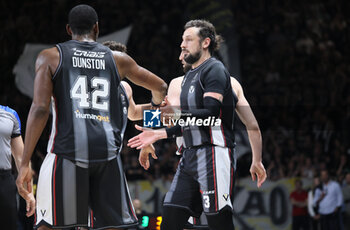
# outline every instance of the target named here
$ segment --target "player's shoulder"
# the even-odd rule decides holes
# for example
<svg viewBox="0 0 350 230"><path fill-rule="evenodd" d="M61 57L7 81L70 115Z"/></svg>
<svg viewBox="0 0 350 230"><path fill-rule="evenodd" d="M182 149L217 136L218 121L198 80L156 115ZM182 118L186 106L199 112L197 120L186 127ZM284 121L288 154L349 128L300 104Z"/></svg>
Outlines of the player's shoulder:
<svg viewBox="0 0 350 230"><path fill-rule="evenodd" d="M50 47L52 48L48 48L43 50L39 53L38 57L55 57L59 56L59 52L57 47Z"/></svg>
<svg viewBox="0 0 350 230"><path fill-rule="evenodd" d="M174 85L181 84L181 83L183 80L184 76L180 76L178 77L177 77L171 80L169 85Z"/></svg>
<svg viewBox="0 0 350 230"><path fill-rule="evenodd" d="M60 57L60 53L57 47L53 47L42 50L38 55L36 64L39 65L45 64L49 64L49 65L54 63L58 64Z"/></svg>
<svg viewBox="0 0 350 230"><path fill-rule="evenodd" d="M120 84L121 88L122 86L124 90L128 97L130 97L132 94L132 89L128 82L124 81L121 81Z"/></svg>
<svg viewBox="0 0 350 230"><path fill-rule="evenodd" d="M124 52L117 51L115 50L111 50L111 52L114 58L118 60L119 61L130 61L131 59L131 57L127 54Z"/></svg>

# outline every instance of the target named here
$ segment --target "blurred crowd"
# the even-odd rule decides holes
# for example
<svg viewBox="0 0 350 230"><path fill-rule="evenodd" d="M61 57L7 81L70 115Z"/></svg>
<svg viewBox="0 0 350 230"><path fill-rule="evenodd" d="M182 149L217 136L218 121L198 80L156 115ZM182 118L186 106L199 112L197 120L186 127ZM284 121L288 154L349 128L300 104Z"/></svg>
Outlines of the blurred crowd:
<svg viewBox="0 0 350 230"><path fill-rule="evenodd" d="M323 170L328 169L331 177L340 184L344 191L349 191L350 181L350 95L349 91L350 85L350 20L349 16L350 2L343 0L318 1L314 0L306 1L297 0L277 1L233 0L231 6L233 15L235 32L238 36L241 74L240 81L259 123L263 138L263 151L264 163L270 180L277 180L288 177L299 177L311 180ZM162 77L168 83L175 77L183 75L182 67L178 60L183 24L191 18L186 12L187 0L167 1L155 0L151 1L123 0L84 1L93 6L99 14L100 34L104 35L125 27L129 25L133 26L128 45L128 52L138 63ZM31 103L30 99L17 90L12 69L21 54L26 43L37 43L54 44L68 39L65 29L69 8L83 1L53 0L25 1L0 1L0 10L2 29L0 36L0 59L1 63L0 104L9 106L17 111L22 122L22 133L24 137L27 116ZM175 155L176 146L173 140L166 140L155 144L158 160L151 160L151 168L147 172L138 164L138 151L126 147L126 141L138 133L133 127L134 123L129 121L122 156L125 172L128 180L152 180L163 179L166 183L171 181L180 157ZM46 154L46 147L51 123L50 119L47 127L39 142L32 160L36 174ZM242 156L238 161L237 173L240 178L248 176L251 158L249 153ZM148 103L151 97L149 92L133 85L135 102L140 103ZM344 196L345 201L349 206L349 197Z"/></svg>
<svg viewBox="0 0 350 230"><path fill-rule="evenodd" d="M350 95L347 90L350 86L349 43L350 34L348 10L350 2L344 1L257 1L250 0L244 1L233 0L231 8L236 32L239 38L241 73L240 80L262 130L264 163L268 172L269 179L276 180L287 177L300 177L313 178L323 169L327 168L337 181L342 182L346 173L350 171L350 131ZM186 1L170 1L164 5L161 0L135 2L137 0L121 1L98 0L89 2L99 14L101 36L129 25L133 26L128 45L128 52L138 63L159 75L169 83L171 79L183 74L178 58L183 24L190 18L186 13ZM0 10L4 33L0 34L1 65L0 104L7 105L17 110L23 124L23 135L31 100L16 89L12 69L23 49L25 43L41 43L52 44L69 39L65 31L66 15L71 7L81 1L20 1L1 1ZM125 170L128 180L145 179L152 180L162 178L170 181L180 157L175 156L176 145L171 139L156 144L159 160L153 161L148 173L138 165L138 152L125 147L122 152ZM32 163L37 171L45 155L50 123L41 139ZM241 178L249 173L250 154L245 154L238 162L238 174ZM137 103L149 102L150 93L138 87L134 87L134 96ZM137 133L130 122L127 129L126 140Z"/></svg>

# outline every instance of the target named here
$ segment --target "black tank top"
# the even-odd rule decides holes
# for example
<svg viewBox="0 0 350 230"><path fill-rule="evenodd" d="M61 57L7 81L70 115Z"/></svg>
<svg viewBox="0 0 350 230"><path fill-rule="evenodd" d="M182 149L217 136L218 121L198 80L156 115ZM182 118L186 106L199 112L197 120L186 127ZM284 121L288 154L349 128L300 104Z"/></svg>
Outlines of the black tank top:
<svg viewBox="0 0 350 230"><path fill-rule="evenodd" d="M123 137L127 120L127 115L128 101L124 90L120 85L120 79L112 53L108 48L96 42L82 42L74 40L70 40L56 45L60 54L60 63L53 77L53 89L52 106L53 118L52 129L48 145L48 151L65 157L72 160L86 163L110 160L115 158L121 147Z"/></svg>
<svg viewBox="0 0 350 230"><path fill-rule="evenodd" d="M216 70L225 72L226 84L224 91L223 100L220 112L221 125L216 127L213 119L208 120L207 125L198 126L194 125L182 126L183 140L183 146L186 148L208 144L225 147L234 147L235 145L234 131L235 111L235 106L237 102L237 98L234 94L230 82L230 76L226 69L221 62L214 58L210 58L196 68L187 72L183 80L180 98L181 102L181 109L187 111L191 112L191 109L199 109L203 108L203 98L205 86L203 82L204 78L211 79L217 77L211 73L217 71ZM214 67L215 71L212 71Z"/></svg>

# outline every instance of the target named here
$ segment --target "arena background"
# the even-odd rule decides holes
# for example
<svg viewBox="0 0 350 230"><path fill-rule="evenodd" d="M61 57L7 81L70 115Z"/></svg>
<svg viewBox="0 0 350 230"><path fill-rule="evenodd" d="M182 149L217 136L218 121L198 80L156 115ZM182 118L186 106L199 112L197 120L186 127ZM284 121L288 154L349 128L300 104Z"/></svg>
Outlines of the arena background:
<svg viewBox="0 0 350 230"><path fill-rule="evenodd" d="M344 185L344 176L350 172L350 94L349 25L350 2L343 0L315 1L292 1L216 0L169 1L105 0L94 1L42 0L35 1L1 0L0 5L1 24L0 43L1 76L0 91L0 104L10 106L18 112L22 122L22 131L24 135L27 116L31 103L30 92L19 85L28 85L33 77L33 63L39 49L69 39L65 29L69 10L78 3L90 4L99 13L100 37L123 30L123 37L119 40L127 43L128 53L140 64L160 76L168 83L175 77L183 75L182 68L178 60L184 23L190 19L203 18L211 21L226 41L217 56L225 63L231 74L241 82L261 128L263 137L263 160L268 173L268 180L259 191L248 177L251 155L245 131L241 124L237 124L237 135L239 156L236 185L235 219L238 229L291 229L291 207L288 194L294 189L294 178L303 178L305 190L311 187L312 178L325 168L329 170L333 179ZM161 213L161 202L173 176L179 158L175 156L175 144L171 139L156 144L158 158L146 172L137 164L138 152L127 148L121 153L132 196L142 201L144 211L153 217ZM37 173L46 152L46 146L50 129L48 125L39 142L33 157L33 166ZM150 101L150 93L133 84L134 98L137 103L146 103ZM130 121L125 140L137 134ZM30 229L30 220L22 220L22 229Z"/></svg>

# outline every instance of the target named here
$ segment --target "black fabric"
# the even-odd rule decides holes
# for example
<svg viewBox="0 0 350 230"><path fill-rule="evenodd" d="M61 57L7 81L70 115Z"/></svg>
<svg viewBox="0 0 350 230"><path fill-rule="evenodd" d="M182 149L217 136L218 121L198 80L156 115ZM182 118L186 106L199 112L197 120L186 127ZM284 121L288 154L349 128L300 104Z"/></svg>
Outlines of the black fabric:
<svg viewBox="0 0 350 230"><path fill-rule="evenodd" d="M227 87L230 82L230 79L228 78L229 74L225 68L224 65L219 65L215 64L217 65L212 65L208 70L204 72L206 74L202 74L200 78L201 83L204 90L204 93L210 92L214 92L219 93L223 96L228 88L229 87Z"/></svg>
<svg viewBox="0 0 350 230"><path fill-rule="evenodd" d="M180 112L182 113L181 118L185 119L188 117L205 118L212 117L212 116L216 118L219 117L220 113L220 110L222 103L218 100L217 99L210 96L207 96L203 98L203 108L199 109L183 110Z"/></svg>
<svg viewBox="0 0 350 230"><path fill-rule="evenodd" d="M309 228L309 217L307 216L293 216L292 223L292 230L308 230Z"/></svg>
<svg viewBox="0 0 350 230"><path fill-rule="evenodd" d="M339 230L339 214L340 213L336 212L328 215L321 215L320 221L321 229L322 230Z"/></svg>
<svg viewBox="0 0 350 230"><path fill-rule="evenodd" d="M184 227L188 220L190 216L190 212L187 210L183 208L176 207L170 206L163 206L162 220L161 227L162 230L183 230Z"/></svg>
<svg viewBox="0 0 350 230"><path fill-rule="evenodd" d="M171 128L167 127L165 128L167 135L168 138L174 138L180 136L182 136L181 127L180 125L175 125L177 126L169 127Z"/></svg>
<svg viewBox="0 0 350 230"><path fill-rule="evenodd" d="M110 49L96 42L82 42L73 40L56 45L60 52L60 63L53 77L53 84L54 112L57 123L53 123L53 128L56 132L51 134L48 151L61 155L73 161L90 162L106 161L112 159L119 149L122 143L122 130L124 126L124 118L128 114L124 112L127 107L127 99L123 99L122 93L118 88L120 84L120 79L113 56ZM113 134L114 140L110 138Z"/></svg>
<svg viewBox="0 0 350 230"><path fill-rule="evenodd" d="M217 214L213 215L206 215L209 227L213 230L232 230L236 229L234 227L232 212L228 210L223 210Z"/></svg>
<svg viewBox="0 0 350 230"><path fill-rule="evenodd" d="M0 174L0 217L1 229L12 230L16 230L17 228L17 221L16 190L15 181L13 175L9 172L11 171L4 172Z"/></svg>
<svg viewBox="0 0 350 230"><path fill-rule="evenodd" d="M180 97L181 107L182 113L186 113L193 114L199 117L199 119L188 117L184 120L186 125L182 126L183 142L183 146L187 148L195 146L205 145L209 144L224 147L235 147L234 131L235 107L236 102L230 82L230 76L222 63L213 57L204 62L198 67L187 72L183 79ZM223 99L221 103L214 102L215 99L210 99L204 96L204 94L209 92L218 93L222 95ZM212 100L208 103L213 105L211 106L207 104L207 99ZM197 125L196 121L200 121L198 123L203 125ZM212 113L215 116L207 116ZM204 120L206 124L204 126ZM218 120L219 117L221 121ZM195 121L191 123L190 121Z"/></svg>

